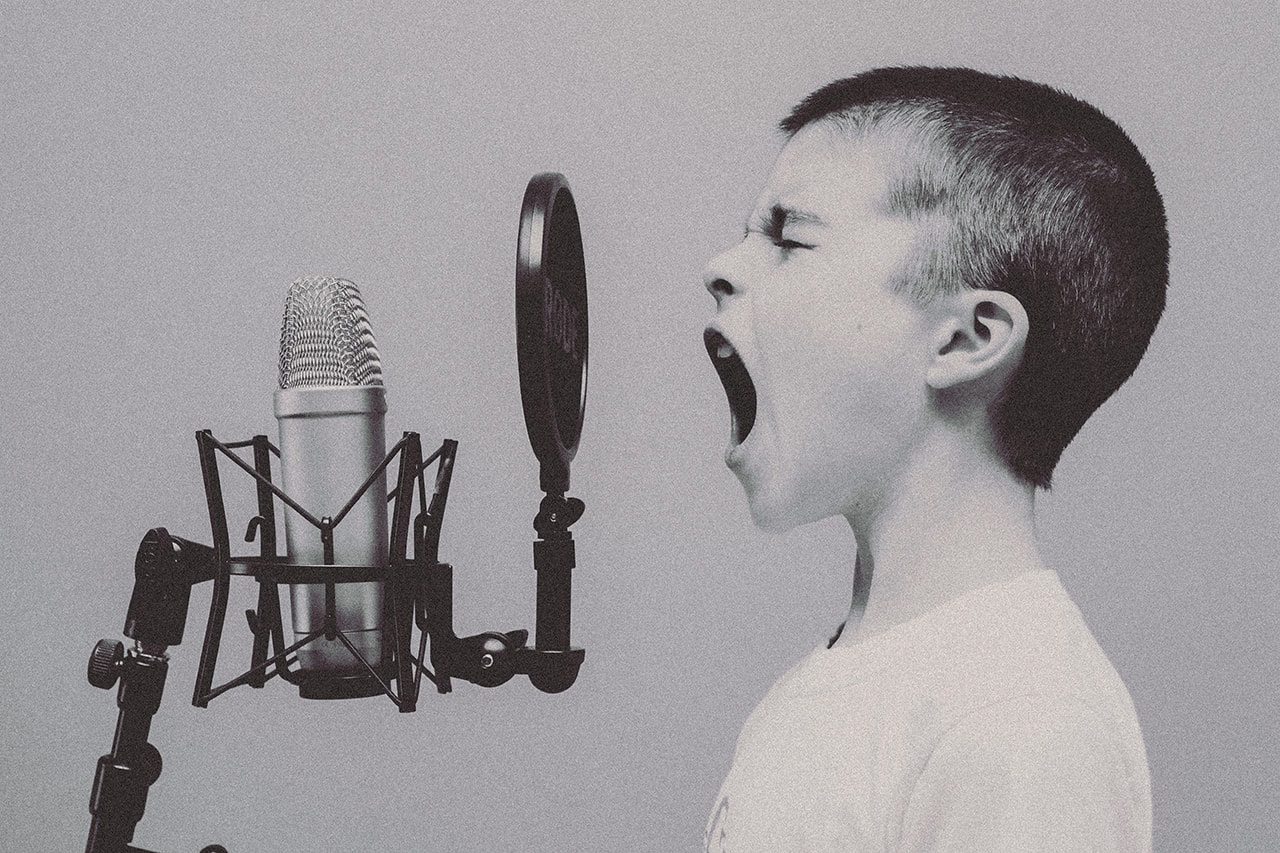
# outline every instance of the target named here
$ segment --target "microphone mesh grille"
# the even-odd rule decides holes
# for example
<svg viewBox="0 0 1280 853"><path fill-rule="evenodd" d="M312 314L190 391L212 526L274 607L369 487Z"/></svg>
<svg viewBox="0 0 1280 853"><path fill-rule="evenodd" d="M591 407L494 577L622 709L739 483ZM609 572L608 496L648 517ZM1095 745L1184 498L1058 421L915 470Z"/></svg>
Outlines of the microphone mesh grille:
<svg viewBox="0 0 1280 853"><path fill-rule="evenodd" d="M368 316L358 289L352 282L334 277L310 276L293 281L286 297L280 344L279 381L281 389L305 387L383 385L381 365Z"/></svg>

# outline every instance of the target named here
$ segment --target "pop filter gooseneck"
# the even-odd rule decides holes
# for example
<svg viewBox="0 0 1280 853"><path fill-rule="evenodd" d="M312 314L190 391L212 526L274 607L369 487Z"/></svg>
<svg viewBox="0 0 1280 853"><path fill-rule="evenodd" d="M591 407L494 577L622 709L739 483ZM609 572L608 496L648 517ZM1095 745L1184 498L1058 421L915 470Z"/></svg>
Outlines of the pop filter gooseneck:
<svg viewBox="0 0 1280 853"><path fill-rule="evenodd" d="M574 198L563 174L542 172L529 182L522 205L517 254L516 293L517 339L521 393L527 432L540 466L541 489L549 495L563 495L569 487L569 465L578 447L584 411L588 357L588 314L583 246Z"/></svg>

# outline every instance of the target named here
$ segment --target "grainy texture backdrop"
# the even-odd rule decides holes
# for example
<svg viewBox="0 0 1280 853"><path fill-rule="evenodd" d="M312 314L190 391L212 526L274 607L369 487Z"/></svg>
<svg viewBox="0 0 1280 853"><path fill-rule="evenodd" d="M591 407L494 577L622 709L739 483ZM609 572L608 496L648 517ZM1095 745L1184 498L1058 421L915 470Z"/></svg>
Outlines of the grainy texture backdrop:
<svg viewBox="0 0 1280 853"><path fill-rule="evenodd" d="M539 494L518 403L512 301L517 210L526 180L543 169L568 175L582 214L591 292L593 350L587 420L573 480L589 511L579 524L575 638L589 649L579 685L554 698L521 683L424 697L418 714L398 715L388 702L304 703L284 684L234 691L201 711L189 705L209 591L198 590L152 737L166 759L136 843L176 853L218 840L233 850L664 851L701 849L702 827L744 717L773 679L840 621L851 585L850 533L832 521L771 538L752 528L737 483L720 462L729 418L699 335L712 303L699 286L703 261L733 240L780 144L772 125L798 98L830 79L883 63L965 64L1060 85L1117 118L1152 162L1170 211L1174 255L1169 309L1144 366L1071 445L1039 513L1047 551L1133 693L1150 750L1159 851L1268 850L1280 847L1273 807L1280 798L1276 388L1279 37L1274 3L917 2L689 3L434 4L402 2L0 3L0 237L7 364L0 372L0 544L7 587L0 603L4 658L0 849L80 850L95 760L109 747L115 704L84 682L84 661L98 636L120 636L137 541L153 525L208 542L193 435L201 427L231 439L275 430L270 401L284 288L300 274L345 275L362 287L383 355L390 398L389 428L462 441L441 553L457 567L458 627L464 632L532 625L531 522ZM232 603L222 676L246 658L243 590Z"/></svg>

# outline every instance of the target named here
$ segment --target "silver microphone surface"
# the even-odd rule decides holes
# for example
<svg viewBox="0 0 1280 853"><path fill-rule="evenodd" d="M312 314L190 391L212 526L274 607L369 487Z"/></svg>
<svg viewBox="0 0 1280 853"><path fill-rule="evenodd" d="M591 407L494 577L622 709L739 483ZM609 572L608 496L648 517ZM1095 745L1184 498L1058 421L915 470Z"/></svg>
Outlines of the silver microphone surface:
<svg viewBox="0 0 1280 853"><path fill-rule="evenodd" d="M282 484L285 491L315 518L335 517L385 457L385 393L380 362L369 319L358 289L352 282L339 278L314 276L297 279L288 289L281 331L279 385L274 401L279 426ZM385 566L389 560L385 471L333 530L334 565ZM382 584L375 581L335 585L337 626L371 666L382 662ZM339 640L320 638L297 650L301 671L339 676L365 674L364 667ZM285 509L287 555L294 564L323 564L324 549L319 530L292 510ZM292 584L291 592L295 640L324 628L325 587L318 584Z"/></svg>

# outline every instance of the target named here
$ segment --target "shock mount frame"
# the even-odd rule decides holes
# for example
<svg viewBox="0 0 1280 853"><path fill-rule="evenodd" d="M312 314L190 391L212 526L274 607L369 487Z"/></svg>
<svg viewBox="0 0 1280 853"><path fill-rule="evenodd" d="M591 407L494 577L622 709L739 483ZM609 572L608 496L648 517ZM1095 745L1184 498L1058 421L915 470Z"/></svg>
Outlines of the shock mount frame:
<svg viewBox="0 0 1280 853"><path fill-rule="evenodd" d="M150 787L161 773L161 754L147 741L152 718L160 706L168 664L168 647L182 642L192 587L212 580L213 590L192 700L201 709L230 689L244 685L259 689L276 676L298 687L301 697L317 699L387 696L401 713L415 712L423 675L442 693L450 693L455 677L491 688L524 673L539 690L553 694L568 689L576 679L586 651L570 646L571 579L576 555L570 527L583 515L584 504L554 487L544 495L535 519L534 566L537 576L535 642L530 648L526 629L458 637L453 626L453 569L439 560L440 535L458 444L449 438L425 460L419 434L407 431L338 514L316 518L273 482L271 468L280 451L264 435L225 444L204 429L195 434L214 545L208 546L170 535L164 528L153 528L143 537L135 561L135 581L123 633L135 642L128 651L120 641L100 640L90 657L88 677L92 685L108 690L118 682L118 719L111 752L99 759L90 800L91 824L86 853L150 853L131 844ZM393 463L397 463L396 483L390 494L390 545L388 566L333 565L333 530ZM382 661L366 661L337 624L335 587L343 583L383 582ZM258 607L245 613L252 641L249 669L219 685L213 683L233 577L250 577L258 583ZM255 480L257 511L248 521L244 541L258 543L257 555L232 555L219 463L223 456ZM317 584L325 587L324 626L286 646L280 600L280 584ZM278 552L277 501L318 529L326 563L300 566ZM360 665L355 675L333 676L294 668L296 650L320 640L339 641ZM426 471L436 465L433 487L428 498ZM220 845L209 845L201 853L226 853ZM236 452L251 449L252 465Z"/></svg>

